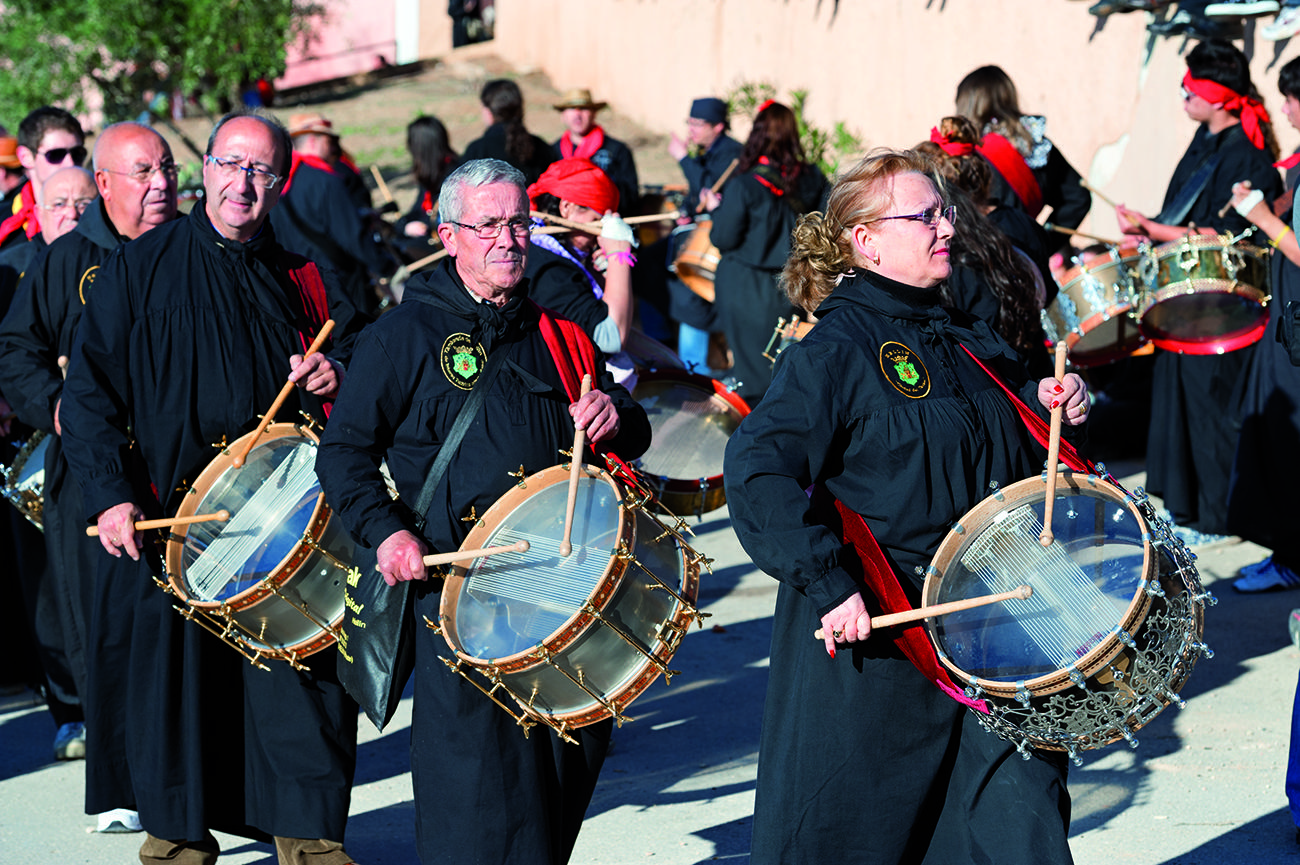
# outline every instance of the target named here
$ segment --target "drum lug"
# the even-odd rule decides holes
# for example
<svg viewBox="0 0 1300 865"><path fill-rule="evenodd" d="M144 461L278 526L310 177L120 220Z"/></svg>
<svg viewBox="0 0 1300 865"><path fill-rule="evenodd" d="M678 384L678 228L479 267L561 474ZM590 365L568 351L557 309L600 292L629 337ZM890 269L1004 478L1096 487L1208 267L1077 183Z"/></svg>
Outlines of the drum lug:
<svg viewBox="0 0 1300 865"><path fill-rule="evenodd" d="M204 611L188 606L173 605L173 608L189 621L205 629L241 654L254 666L269 672L271 668L260 661L264 656L260 651L251 651L247 645L235 635L235 624L227 617L223 624L218 618Z"/></svg>
<svg viewBox="0 0 1300 865"><path fill-rule="evenodd" d="M1071 743L1066 748L1067 755L1071 762L1076 766L1081 766L1083 762L1081 757L1079 755L1077 745Z"/></svg>
<svg viewBox="0 0 1300 865"><path fill-rule="evenodd" d="M1000 490L1000 486L999 482L995 480L990 480L988 486L990 494L995 500L1000 502L1004 500L1004 495Z"/></svg>
<svg viewBox="0 0 1300 865"><path fill-rule="evenodd" d="M1128 631L1121 628L1116 630L1116 635L1119 641L1128 648L1136 648L1136 641ZM1124 674L1120 671L1112 670L1115 674L1116 679L1122 680Z"/></svg>
<svg viewBox="0 0 1300 865"><path fill-rule="evenodd" d="M1075 668L1073 666L1069 669L1068 676L1072 683L1082 690L1087 691L1086 677Z"/></svg>
<svg viewBox="0 0 1300 865"><path fill-rule="evenodd" d="M1025 688L1025 684L1024 680L1019 680L1016 685L1016 690L1015 699L1022 705L1028 707L1030 700L1030 692Z"/></svg>
<svg viewBox="0 0 1300 865"><path fill-rule="evenodd" d="M1196 641L1190 644L1189 648L1194 651L1199 651L1201 655L1207 659L1213 658L1215 653L1209 646L1202 641Z"/></svg>
<svg viewBox="0 0 1300 865"><path fill-rule="evenodd" d="M514 477L518 479L516 485L517 487L527 489L527 484L523 481L526 476L526 472L522 463L517 471L507 472L509 476Z"/></svg>
<svg viewBox="0 0 1300 865"><path fill-rule="evenodd" d="M1015 744L1016 749L1023 760L1027 761L1031 759L1031 754L1029 748L1029 744L1027 738L1020 738Z"/></svg>
<svg viewBox="0 0 1300 865"><path fill-rule="evenodd" d="M575 676L555 662L553 654L546 646L540 646L533 656L555 669L608 711L618 727L630 719L620 713L616 705L610 702L585 684L585 677L581 671ZM635 648L641 648L633 642L619 629L611 625L599 615L589 603L586 610L593 614ZM643 652L650 661L660 668L667 678L670 674L678 671L668 671L652 656ZM541 715L542 721L563 734L557 726Z"/></svg>
<svg viewBox="0 0 1300 865"><path fill-rule="evenodd" d="M672 676L680 673L680 671L672 670L652 652L648 651L625 631L605 617L593 604L587 603L583 610L613 632L660 671L664 676L666 684L670 684ZM681 638L681 630L671 628L677 635L677 640L671 643L658 634L658 639L674 653ZM591 696L617 716L617 711L605 703L601 697L587 689L581 681L573 680L581 687ZM545 662L555 667L572 680L572 676L553 662L549 651L544 648L538 651L546 651ZM672 627L673 623L670 621L664 624ZM583 678L579 673L579 679Z"/></svg>
<svg viewBox="0 0 1300 865"><path fill-rule="evenodd" d="M314 416L304 411L299 410L299 416L303 419L303 423L299 425L300 430L303 427L316 433L323 431L323 426L319 420Z"/></svg>
<svg viewBox="0 0 1300 865"><path fill-rule="evenodd" d="M1148 596L1163 598L1167 596L1158 579L1149 579L1144 582L1143 589Z"/></svg>
<svg viewBox="0 0 1300 865"><path fill-rule="evenodd" d="M1120 723L1118 731L1128 744L1131 749L1136 749L1139 745L1139 741L1128 727L1127 723Z"/></svg>
<svg viewBox="0 0 1300 865"><path fill-rule="evenodd" d="M442 626L443 618L440 613L437 624L427 616L423 617L426 626L435 634L441 636L444 634L443 625Z"/></svg>
<svg viewBox="0 0 1300 865"><path fill-rule="evenodd" d="M485 688L463 670L464 663L459 658L455 660L444 657L439 658L450 669L461 676L468 683L479 690L513 718L523 731L525 738L529 736L530 729L540 723L537 719L522 710L523 701L502 682L495 667L489 667L489 674L475 668L478 673L492 683L492 688ZM498 689L503 690L522 707L518 714L495 694ZM571 744L577 744L577 741L564 730L553 724L547 724L559 734L562 739Z"/></svg>

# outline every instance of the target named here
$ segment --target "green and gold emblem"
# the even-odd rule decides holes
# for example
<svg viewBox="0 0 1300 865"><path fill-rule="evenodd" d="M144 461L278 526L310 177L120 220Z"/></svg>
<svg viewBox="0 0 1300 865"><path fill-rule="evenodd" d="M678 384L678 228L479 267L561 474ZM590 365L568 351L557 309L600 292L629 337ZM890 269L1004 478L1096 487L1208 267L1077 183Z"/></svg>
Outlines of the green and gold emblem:
<svg viewBox="0 0 1300 865"><path fill-rule="evenodd" d="M449 381L457 387L466 390L472 389L483 367L485 354L481 346L471 342L468 334L457 333L449 336L442 346L440 357L442 370Z"/></svg>
<svg viewBox="0 0 1300 865"><path fill-rule="evenodd" d="M914 399L926 396L929 392L931 383L927 369L914 351L900 343L891 341L882 345L880 352L880 363L882 372L893 387L906 396Z"/></svg>

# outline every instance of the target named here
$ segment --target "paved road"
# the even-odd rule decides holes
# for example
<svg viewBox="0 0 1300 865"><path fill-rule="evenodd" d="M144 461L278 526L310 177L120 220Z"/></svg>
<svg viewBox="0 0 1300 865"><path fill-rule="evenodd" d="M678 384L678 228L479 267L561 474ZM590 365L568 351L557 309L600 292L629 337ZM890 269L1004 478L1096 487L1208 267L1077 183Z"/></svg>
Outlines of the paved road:
<svg viewBox="0 0 1300 865"><path fill-rule="evenodd" d="M1073 803L1072 848L1079 865L1192 865L1293 863L1299 851L1287 810L1283 783L1291 705L1300 654L1290 643L1285 621L1300 592L1239 596L1229 586L1236 569L1263 556L1259 548L1241 542L1198 549L1201 575L1220 601L1207 615L1206 639L1216 656L1199 664L1183 692L1188 707L1167 710L1139 733L1140 747L1133 751L1123 744L1085 754L1083 765L1071 771ZM672 665L681 671L669 687L657 682L633 707L634 721L619 729L573 860L577 863L688 865L706 862L747 863L760 714L765 685L774 582L756 571L740 549L723 509L696 525L697 546L715 559L713 576L702 583L702 602L712 617L686 639ZM140 836L93 834L93 819L82 814L82 766L50 761L51 721L28 697L0 701L0 863L134 863ZM347 847L362 865L415 864L410 778L407 769L409 698L391 726L380 735L364 720ZM223 836L226 864L275 863L270 847ZM455 796L455 778L448 778L448 796Z"/></svg>

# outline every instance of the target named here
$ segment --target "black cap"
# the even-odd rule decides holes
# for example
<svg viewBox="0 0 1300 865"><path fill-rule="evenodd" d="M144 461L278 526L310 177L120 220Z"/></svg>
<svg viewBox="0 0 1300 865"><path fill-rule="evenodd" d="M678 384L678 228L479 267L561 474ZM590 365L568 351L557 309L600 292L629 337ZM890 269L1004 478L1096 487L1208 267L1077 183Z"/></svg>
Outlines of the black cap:
<svg viewBox="0 0 1300 865"><path fill-rule="evenodd" d="M706 97L694 100L691 106L689 117L706 121L711 124L720 124L726 122L728 112L727 103L720 99L712 97Z"/></svg>

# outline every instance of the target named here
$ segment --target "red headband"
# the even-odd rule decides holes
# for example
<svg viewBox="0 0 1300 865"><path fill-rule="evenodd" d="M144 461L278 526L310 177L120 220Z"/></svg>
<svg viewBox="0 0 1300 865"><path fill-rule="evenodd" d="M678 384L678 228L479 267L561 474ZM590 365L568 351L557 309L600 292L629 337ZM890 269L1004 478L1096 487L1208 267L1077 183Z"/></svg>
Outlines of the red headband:
<svg viewBox="0 0 1300 865"><path fill-rule="evenodd" d="M573 157L560 160L551 164L535 183L530 186L527 191L530 201L534 203L541 194L548 193L557 197L594 210L601 214L619 209L619 193L617 188L602 170L586 158Z"/></svg>
<svg viewBox="0 0 1300 865"><path fill-rule="evenodd" d="M767 99L757 107L756 115L761 113L769 107L776 103L774 99Z"/></svg>
<svg viewBox="0 0 1300 865"><path fill-rule="evenodd" d="M948 155L956 157L966 156L972 154L975 149L974 145L968 143L956 142L952 140L948 136L942 135L936 127L932 127L930 137L930 141L940 146Z"/></svg>
<svg viewBox="0 0 1300 865"><path fill-rule="evenodd" d="M1252 97L1239 94L1231 89L1208 79L1195 79L1189 70L1185 75L1182 84L1187 91L1200 97L1213 105L1220 105L1224 110L1239 114L1244 132L1257 149L1263 149L1265 145L1265 138L1262 124L1270 122L1269 114L1262 104Z"/></svg>

